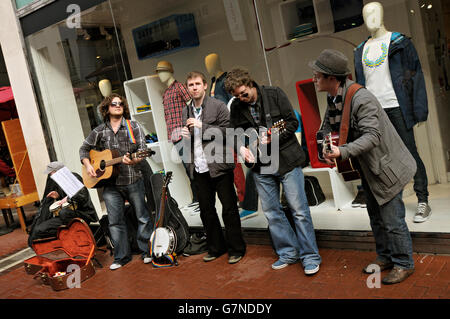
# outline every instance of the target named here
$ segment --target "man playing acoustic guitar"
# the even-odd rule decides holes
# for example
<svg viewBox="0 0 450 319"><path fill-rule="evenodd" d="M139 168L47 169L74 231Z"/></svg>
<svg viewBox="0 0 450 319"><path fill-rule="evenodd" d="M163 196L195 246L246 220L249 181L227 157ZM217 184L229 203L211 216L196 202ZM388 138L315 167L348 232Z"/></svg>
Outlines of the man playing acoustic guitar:
<svg viewBox="0 0 450 319"><path fill-rule="evenodd" d="M385 284L392 284L401 282L414 272L414 264L412 256L412 240L405 219L405 208L402 198L402 192L405 185L413 178L416 168L415 161L396 131L375 96L366 89L354 83L346 77L351 73L348 67L348 60L344 54L335 50L325 49L317 59L309 64L313 71L313 80L318 91L327 92L329 96L328 100L329 104L324 118L323 129L327 131L339 130L341 134L343 126L348 133L346 141L338 146L331 145L331 150L322 152L325 159L330 165L335 160L357 159L359 166L358 170L360 174L367 201L367 208L373 233L375 238L377 257L375 261L362 270L366 273L373 272L372 264L379 267L380 271L392 268L391 272L381 280ZM352 100L346 99L353 94Z"/></svg>
<svg viewBox="0 0 450 319"><path fill-rule="evenodd" d="M235 98L230 108L230 126L236 129L241 128L245 130L262 127L269 128L273 126L267 122L276 123L282 119L285 123L285 129L277 136L279 143L279 149L273 145L276 141L272 135L262 134L261 143L267 145L271 144L270 166L279 168L272 172L267 167L256 165L252 168L254 175L257 191L260 197L263 211L268 221L270 232L275 250L280 258L272 265L272 269L280 269L301 260L305 275L312 275L318 272L321 261L316 242L315 234L306 195L304 188L304 178L301 166L305 160L305 154L297 140L295 133L299 125L292 107L285 93L279 87L272 87L258 86L252 79L247 71L236 68L229 72L225 81L226 88ZM280 181L283 186L296 231L291 227L280 202ZM239 139L237 140L236 149L246 161L251 162L255 160L254 156L249 149L243 146L238 147Z"/></svg>
<svg viewBox="0 0 450 319"><path fill-rule="evenodd" d="M94 169L90 159L90 151L94 149L99 150L116 150L122 158L120 163L118 177L109 179L104 185L103 196L107 210L111 237L114 247L114 262L110 267L111 271L117 269L131 261L131 249L128 241L127 228L125 221L125 199L129 202L133 208L138 221L137 240L139 248L142 252L143 263L151 263L151 258L149 254L149 240L152 230L152 225L145 201L144 184L141 172L135 166L143 158L130 158L131 153L147 149L144 135L141 125L135 121L130 121L130 112L125 98L117 94L113 94L105 98L98 108L105 122L95 128L85 140L79 150L80 158L88 174L92 177L96 177L100 173Z"/></svg>

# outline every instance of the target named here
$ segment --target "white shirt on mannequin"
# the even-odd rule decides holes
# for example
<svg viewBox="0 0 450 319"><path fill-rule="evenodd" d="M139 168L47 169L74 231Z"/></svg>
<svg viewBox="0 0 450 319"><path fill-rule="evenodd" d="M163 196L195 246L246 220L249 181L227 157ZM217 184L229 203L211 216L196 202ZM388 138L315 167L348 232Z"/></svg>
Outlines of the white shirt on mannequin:
<svg viewBox="0 0 450 319"><path fill-rule="evenodd" d="M399 107L399 105L392 83L389 67L389 63L388 54L391 35L391 31L380 37L376 38L372 38L368 40L363 49L362 62L364 74L366 81L366 88L375 95L383 108Z"/></svg>

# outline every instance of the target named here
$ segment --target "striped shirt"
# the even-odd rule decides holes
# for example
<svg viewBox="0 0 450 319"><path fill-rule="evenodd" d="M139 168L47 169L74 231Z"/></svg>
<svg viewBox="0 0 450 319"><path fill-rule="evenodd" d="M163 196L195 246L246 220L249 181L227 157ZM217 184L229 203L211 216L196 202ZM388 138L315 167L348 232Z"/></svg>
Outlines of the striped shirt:
<svg viewBox="0 0 450 319"><path fill-rule="evenodd" d="M145 138L145 135L140 124L135 121L130 121L134 136L136 140L136 144L131 143L128 132L125 120L123 117L122 122L116 134L114 132L109 121L98 126L93 130L85 140L79 150L80 159L89 158L89 152L93 149L100 151L107 149L112 150L117 150L120 156L122 156L128 152L131 154L139 150L147 149ZM127 165L120 163L119 166L119 173L115 182L116 185L129 185L135 183L142 175L140 171L134 167L136 165Z"/></svg>
<svg viewBox="0 0 450 319"><path fill-rule="evenodd" d="M188 101L191 100L191 96L189 95L188 91L184 85L176 80L165 90L163 97L164 113L167 129L167 134L168 140L173 142L177 142L181 139L182 119L182 109L186 106Z"/></svg>

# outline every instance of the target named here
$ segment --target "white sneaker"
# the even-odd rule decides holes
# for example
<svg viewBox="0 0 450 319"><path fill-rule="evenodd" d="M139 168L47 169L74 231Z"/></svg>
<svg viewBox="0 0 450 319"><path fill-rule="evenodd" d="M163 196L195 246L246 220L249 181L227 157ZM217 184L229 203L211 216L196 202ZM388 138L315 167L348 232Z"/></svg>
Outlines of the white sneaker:
<svg viewBox="0 0 450 319"><path fill-rule="evenodd" d="M111 264L109 268L111 269L109 270L115 270L122 267L122 265L118 263L113 262L115 263Z"/></svg>
<svg viewBox="0 0 450 319"><path fill-rule="evenodd" d="M152 262L152 258L150 257L144 257L143 259L143 263L146 264L147 264Z"/></svg>
<svg viewBox="0 0 450 319"><path fill-rule="evenodd" d="M320 266L318 265L306 265L304 269L304 273L307 275L312 275L318 272L320 268Z"/></svg>

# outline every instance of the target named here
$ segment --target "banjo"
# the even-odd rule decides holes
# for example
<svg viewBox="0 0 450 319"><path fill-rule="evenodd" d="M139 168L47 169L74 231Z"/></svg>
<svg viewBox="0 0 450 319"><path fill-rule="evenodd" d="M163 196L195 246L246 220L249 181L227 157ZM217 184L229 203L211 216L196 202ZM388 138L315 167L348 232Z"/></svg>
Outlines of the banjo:
<svg viewBox="0 0 450 319"><path fill-rule="evenodd" d="M176 263L174 255L174 252L177 245L177 241L176 234L173 228L169 226L164 226L164 217L166 200L167 188L172 176L172 172L170 171L166 173L164 178L162 190L159 216L156 223L154 232L152 234L150 240L150 252L151 256L156 258L160 258L164 256L170 260L172 264ZM153 264L157 266L163 266L155 263L153 259Z"/></svg>

